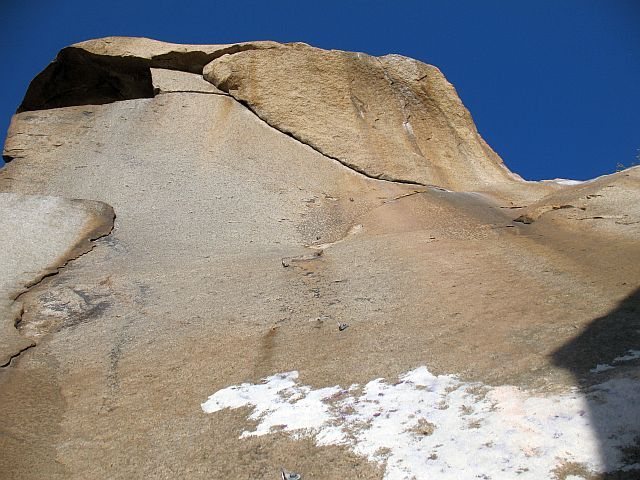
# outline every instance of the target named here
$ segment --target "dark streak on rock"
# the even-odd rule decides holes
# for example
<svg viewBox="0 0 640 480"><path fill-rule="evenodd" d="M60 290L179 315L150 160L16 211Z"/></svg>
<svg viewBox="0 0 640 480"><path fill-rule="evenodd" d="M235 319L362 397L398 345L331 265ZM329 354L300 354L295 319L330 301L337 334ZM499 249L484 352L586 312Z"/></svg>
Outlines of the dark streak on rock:
<svg viewBox="0 0 640 480"><path fill-rule="evenodd" d="M36 346L36 342L32 342L31 344L21 349L15 353L10 356L8 361L0 366L0 368L4 368L10 366L13 360L20 356L21 354L30 349Z"/></svg>
<svg viewBox="0 0 640 480"><path fill-rule="evenodd" d="M376 180L394 183L430 187L436 187L436 186L405 179L393 177L385 173L374 174L368 172L354 164L342 159L330 155L324 152L319 148L300 139L294 133L282 130L268 123L245 101L234 97L230 89L224 89L225 85L221 84L215 86L229 95L236 101L245 107L270 127L303 144L325 157L335 161L355 172L371 179Z"/></svg>

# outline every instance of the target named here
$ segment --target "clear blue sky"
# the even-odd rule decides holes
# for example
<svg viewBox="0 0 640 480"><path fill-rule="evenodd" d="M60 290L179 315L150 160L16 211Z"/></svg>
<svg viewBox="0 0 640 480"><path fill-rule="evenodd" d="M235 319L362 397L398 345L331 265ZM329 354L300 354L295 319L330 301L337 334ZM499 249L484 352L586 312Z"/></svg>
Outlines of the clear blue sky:
<svg viewBox="0 0 640 480"><path fill-rule="evenodd" d="M562 177L584 179L615 171L617 162L628 165L636 161L640 144L640 0L394 1L227 1L109 0L102 2L71 0L0 0L0 42L4 74L0 78L0 134L3 138L11 115L20 102L30 80L65 46L85 39L113 35L145 36L178 43L223 43L250 40L303 41L318 47L360 51L376 55L400 53L438 66L455 86L475 120L482 135L512 170L529 179Z"/></svg>

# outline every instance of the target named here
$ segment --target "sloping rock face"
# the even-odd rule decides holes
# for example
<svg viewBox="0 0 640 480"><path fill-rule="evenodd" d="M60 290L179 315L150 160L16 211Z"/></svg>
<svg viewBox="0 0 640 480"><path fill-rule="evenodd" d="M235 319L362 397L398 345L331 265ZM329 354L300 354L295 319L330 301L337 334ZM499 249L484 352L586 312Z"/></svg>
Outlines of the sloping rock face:
<svg viewBox="0 0 640 480"><path fill-rule="evenodd" d="M2 321L0 325L0 366L7 366L12 359L28 348L34 345L33 341L18 334L13 326L19 323L23 312L15 311L15 299L43 278L55 272L69 260L87 252L91 249L90 240L106 235L111 231L114 216L112 208L100 202L68 200L57 197L28 196L8 193L0 193L0 221L2 225L0 232L0 242L3 246L0 256L2 268L2 278L0 282L0 314Z"/></svg>
<svg viewBox="0 0 640 480"><path fill-rule="evenodd" d="M548 212L556 210L565 210L562 216L563 220L601 220L597 222L591 222L591 228L600 229L602 234L617 235L621 237L629 237L630 240L640 238L640 205L636 202L638 192L640 188L640 167L632 167L622 172L597 178L591 181L572 186L546 196L528 206L516 220L525 223L532 223Z"/></svg>
<svg viewBox="0 0 640 480"><path fill-rule="evenodd" d="M215 85L247 105L269 124L333 158L373 178L422 184L433 184L453 189L477 189L516 180L500 159L480 137L469 113L463 105L452 86L437 68L400 55L389 55L378 58L359 53L323 50L300 44L275 49L247 51L221 57L205 67L204 76Z"/></svg>
<svg viewBox="0 0 640 480"><path fill-rule="evenodd" d="M84 226L117 213L113 231L91 244L94 248L18 296L7 295L5 331L29 347L0 370L0 469L7 478L282 478L281 468L309 478L636 478L640 414L633 400L640 392L637 367L640 356L640 252L638 168L574 186L522 181L485 145L455 93L437 69L399 56L375 57L267 42L232 45L183 46L147 40L115 37L77 44L64 69L86 68L85 58L100 57L100 67L77 77L78 95L64 94L64 105L38 100L14 116L2 155L10 161L0 172L4 225L30 225L5 241L27 253L6 257L7 272L31 272L59 266L79 239L96 238ZM68 90L48 66L29 89L35 99ZM114 76L123 79L118 91L132 91L142 77L146 89L143 96L101 94ZM132 77L121 72L122 60L141 66Z"/></svg>

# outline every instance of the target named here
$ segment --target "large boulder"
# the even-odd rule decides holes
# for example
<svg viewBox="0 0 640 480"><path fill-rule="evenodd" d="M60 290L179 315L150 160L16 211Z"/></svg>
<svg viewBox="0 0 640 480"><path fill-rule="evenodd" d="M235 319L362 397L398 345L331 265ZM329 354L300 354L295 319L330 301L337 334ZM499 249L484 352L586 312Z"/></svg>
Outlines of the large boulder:
<svg viewBox="0 0 640 480"><path fill-rule="evenodd" d="M274 49L246 51L221 57L208 64L203 71L205 78L250 108L270 125L327 155L370 177L425 185L432 184L455 190L485 189L492 185L519 181L480 136L469 113L460 100L454 88L436 67L399 55L375 57L360 53L321 50L301 43Z"/></svg>

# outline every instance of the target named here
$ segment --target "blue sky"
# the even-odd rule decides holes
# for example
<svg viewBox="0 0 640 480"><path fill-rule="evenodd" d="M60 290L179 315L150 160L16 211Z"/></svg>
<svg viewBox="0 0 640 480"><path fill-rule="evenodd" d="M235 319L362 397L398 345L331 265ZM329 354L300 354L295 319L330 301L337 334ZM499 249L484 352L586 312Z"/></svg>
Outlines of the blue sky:
<svg viewBox="0 0 640 480"><path fill-rule="evenodd" d="M529 179L562 177L584 179L615 171L617 163L628 165L636 161L640 144L640 1L632 0L404 1L227 1L109 0L101 3L75 0L0 0L0 15L3 25L0 41L4 74L0 78L0 135L4 136L11 115L20 102L30 80L65 46L85 39L113 35L145 36L178 43L224 43L249 40L304 41L318 47L360 51L376 55L400 53L438 66L455 86L473 116L482 135L512 170Z"/></svg>

